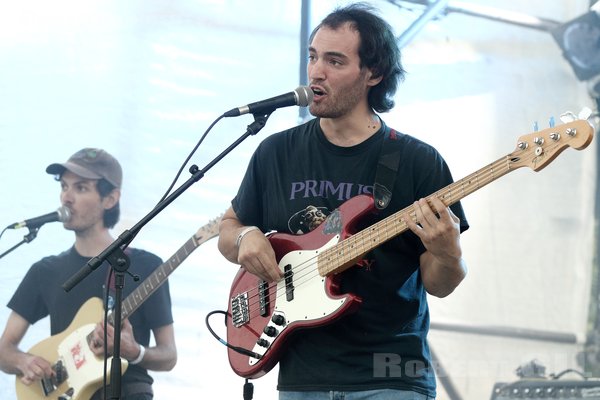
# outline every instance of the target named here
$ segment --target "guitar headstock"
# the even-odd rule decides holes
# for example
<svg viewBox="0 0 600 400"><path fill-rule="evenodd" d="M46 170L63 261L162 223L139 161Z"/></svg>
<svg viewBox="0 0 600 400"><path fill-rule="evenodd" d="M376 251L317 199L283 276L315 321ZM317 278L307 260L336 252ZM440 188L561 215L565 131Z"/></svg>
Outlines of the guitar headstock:
<svg viewBox="0 0 600 400"><path fill-rule="evenodd" d="M516 168L526 166L530 167L535 171L539 171L548 165L552 161L564 150L569 147L579 150L586 148L592 141L594 133L594 128L586 119L578 119L519 137L515 151L509 155L509 161L511 166Z"/></svg>
<svg viewBox="0 0 600 400"><path fill-rule="evenodd" d="M217 217L213 219L206 224L199 228L199 229L194 236L195 241L197 245L201 244L210 239L218 236L219 232L219 224L221 219L224 214L222 214Z"/></svg>

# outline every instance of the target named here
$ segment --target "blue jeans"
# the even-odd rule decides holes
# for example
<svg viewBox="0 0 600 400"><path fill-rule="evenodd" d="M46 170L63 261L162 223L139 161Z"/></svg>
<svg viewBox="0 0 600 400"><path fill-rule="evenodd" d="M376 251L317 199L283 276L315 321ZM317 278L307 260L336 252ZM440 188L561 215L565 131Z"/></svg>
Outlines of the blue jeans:
<svg viewBox="0 0 600 400"><path fill-rule="evenodd" d="M386 389L379 390L357 391L344 392L342 391L310 391L306 392L288 391L279 391L279 400L435 400L425 395L410 391Z"/></svg>

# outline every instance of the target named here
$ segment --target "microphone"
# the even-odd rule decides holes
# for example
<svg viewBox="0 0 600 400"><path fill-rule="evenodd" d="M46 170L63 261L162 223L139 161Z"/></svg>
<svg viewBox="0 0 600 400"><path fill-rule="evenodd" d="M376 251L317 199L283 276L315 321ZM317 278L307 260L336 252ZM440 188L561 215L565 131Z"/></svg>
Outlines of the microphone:
<svg viewBox="0 0 600 400"><path fill-rule="evenodd" d="M70 210L66 207L62 206L55 211L44 215L29 219L9 225L6 229L17 229L26 227L31 229L40 227L46 223L53 222L65 222L70 220L71 214Z"/></svg>
<svg viewBox="0 0 600 400"><path fill-rule="evenodd" d="M267 114L279 108L296 105L301 107L305 107L312 103L314 95L313 91L307 86L300 86L293 91L282 95L281 95L236 108L230 110L222 115L225 117L234 117L249 113L255 114L256 113Z"/></svg>

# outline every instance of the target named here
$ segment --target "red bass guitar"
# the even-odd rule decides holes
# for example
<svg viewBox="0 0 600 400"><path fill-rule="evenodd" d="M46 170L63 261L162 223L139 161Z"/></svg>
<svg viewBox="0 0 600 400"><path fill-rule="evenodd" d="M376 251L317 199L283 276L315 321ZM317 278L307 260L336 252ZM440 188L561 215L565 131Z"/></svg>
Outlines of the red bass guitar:
<svg viewBox="0 0 600 400"><path fill-rule="evenodd" d="M317 229L305 235L274 234L268 237L274 249L279 266L284 273L284 278L276 284L268 284L240 268L232 284L228 308L227 329L228 355L230 364L235 373L244 378L257 378L265 374L276 365L290 335L300 330L331 323L361 304L360 298L350 293L339 293L337 279L340 273L351 267L368 252L408 229L402 217L408 215L415 221L415 213L412 205L395 213L365 229L357 231L362 221L375 212L373 199L365 194L350 199L329 215ZM511 153L429 196L428 201L437 196L447 207L515 169L527 166L539 172L569 146L579 150L588 146L593 137L593 128L585 119L571 122L519 137L516 149Z"/></svg>

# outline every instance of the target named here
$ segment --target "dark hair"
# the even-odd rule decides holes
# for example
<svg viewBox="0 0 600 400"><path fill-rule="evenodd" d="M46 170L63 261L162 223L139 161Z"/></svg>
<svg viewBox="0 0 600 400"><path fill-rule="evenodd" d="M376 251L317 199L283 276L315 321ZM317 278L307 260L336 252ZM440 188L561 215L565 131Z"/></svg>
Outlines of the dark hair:
<svg viewBox="0 0 600 400"><path fill-rule="evenodd" d="M119 220L120 214L120 202L117 202L111 209L105 210L103 217L103 222L105 227L111 229L116 225ZM97 189L102 199L103 198L110 194L116 187L105 179L102 178L97 181Z"/></svg>
<svg viewBox="0 0 600 400"><path fill-rule="evenodd" d="M376 14L373 7L364 3L357 3L336 9L326 17L320 23L312 32L309 39L311 43L316 33L320 28L325 26L335 30L347 23L360 34L360 43L358 51L360 59L360 67L367 67L373 72L373 78L382 77L381 82L370 89L368 96L369 106L377 112L386 112L393 108L394 104L393 97L399 84L404 78L405 71L401 64L401 54L392 29L388 23Z"/></svg>

